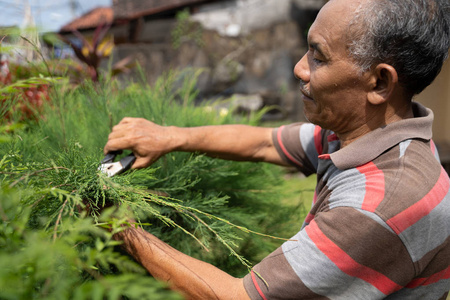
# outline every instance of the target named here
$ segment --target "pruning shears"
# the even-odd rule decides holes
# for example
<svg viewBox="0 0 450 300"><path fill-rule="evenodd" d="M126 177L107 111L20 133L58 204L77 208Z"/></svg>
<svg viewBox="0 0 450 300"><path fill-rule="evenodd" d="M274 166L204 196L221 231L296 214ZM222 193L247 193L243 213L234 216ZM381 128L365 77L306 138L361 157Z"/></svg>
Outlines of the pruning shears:
<svg viewBox="0 0 450 300"><path fill-rule="evenodd" d="M136 159L136 158L133 153L130 154L115 162L114 161L117 155L120 154L120 151L113 151L115 152L111 152L107 153L102 161L100 166L98 169L109 177L111 177L121 173L131 168Z"/></svg>

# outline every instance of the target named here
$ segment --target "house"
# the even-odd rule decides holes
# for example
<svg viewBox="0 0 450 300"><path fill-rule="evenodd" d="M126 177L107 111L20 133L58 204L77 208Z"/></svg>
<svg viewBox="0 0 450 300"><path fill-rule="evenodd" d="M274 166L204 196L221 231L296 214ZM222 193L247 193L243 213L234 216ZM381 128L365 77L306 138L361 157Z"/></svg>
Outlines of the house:
<svg viewBox="0 0 450 300"><path fill-rule="evenodd" d="M264 105L278 106L268 118L288 118L292 120L302 119L302 109L297 88L297 83L291 72L299 57L307 51L305 34L320 8L327 0L286 0L282 1L262 0L113 0L112 10L114 15L110 30L114 38L115 47L113 57L116 62L132 54L138 60L150 83L169 70L191 68L204 70L199 78L197 87L202 98L213 99L235 95L240 99L248 97L260 100L260 107ZM92 20L93 11L63 27L61 34L71 34L65 30L79 24L82 34L92 34L94 27L100 23ZM90 29L85 26L89 23L93 25ZM97 15L102 16L98 10Z"/></svg>
<svg viewBox="0 0 450 300"><path fill-rule="evenodd" d="M75 30L82 32L91 31L95 30L98 26L108 24L112 24L114 20L114 13L112 7L98 7L88 12L82 16L70 22L62 27L59 32L61 34L71 34Z"/></svg>
<svg viewBox="0 0 450 300"><path fill-rule="evenodd" d="M85 39L91 42L97 28L105 26L110 27L114 22L114 14L111 7L98 7L89 11L80 17L63 26L59 31L59 35L65 40L79 47L83 47L82 51L86 56L89 51L74 33L75 30L81 33ZM74 53L70 46L53 45L49 45L50 48L51 46L56 57L63 58ZM109 48L102 52L111 52L112 49L111 45L114 45L114 36L110 31L102 40L100 48L105 47Z"/></svg>

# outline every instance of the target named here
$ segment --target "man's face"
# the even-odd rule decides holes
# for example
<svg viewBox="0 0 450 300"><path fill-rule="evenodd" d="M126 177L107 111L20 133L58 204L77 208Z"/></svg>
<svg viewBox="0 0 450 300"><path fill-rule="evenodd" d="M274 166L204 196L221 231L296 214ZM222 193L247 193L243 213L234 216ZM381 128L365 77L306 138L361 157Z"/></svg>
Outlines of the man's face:
<svg viewBox="0 0 450 300"><path fill-rule="evenodd" d="M295 66L294 73L300 80L305 115L309 121L327 129L331 129L337 133L342 134L356 130L367 122L365 111L368 90L365 75L361 75L357 67L348 56L346 49L346 32L353 13L361 1L353 0L332 0L323 7L310 29L308 36L309 51Z"/></svg>

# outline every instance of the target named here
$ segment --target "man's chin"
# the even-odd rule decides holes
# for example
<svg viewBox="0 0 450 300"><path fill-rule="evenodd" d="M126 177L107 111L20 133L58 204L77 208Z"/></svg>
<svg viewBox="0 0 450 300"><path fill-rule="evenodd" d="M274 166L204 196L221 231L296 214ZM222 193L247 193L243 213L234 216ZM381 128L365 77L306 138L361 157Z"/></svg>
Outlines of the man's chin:
<svg viewBox="0 0 450 300"><path fill-rule="evenodd" d="M324 124L323 120L321 120L320 115L321 114L317 113L317 108L315 104L314 104L311 106L305 104L303 110L304 115L307 121L314 124L322 127Z"/></svg>
<svg viewBox="0 0 450 300"><path fill-rule="evenodd" d="M314 116L312 114L308 113L307 109L304 106L304 116L307 121L311 123L314 123L315 124L314 120Z"/></svg>
<svg viewBox="0 0 450 300"><path fill-rule="evenodd" d="M315 102L313 98L312 100L312 98L305 95L306 94L301 94L301 97L304 102Z"/></svg>
<svg viewBox="0 0 450 300"><path fill-rule="evenodd" d="M303 108L305 116L310 116L316 114L318 110L317 104L313 99L309 98L303 97ZM308 100L305 100L306 99Z"/></svg>

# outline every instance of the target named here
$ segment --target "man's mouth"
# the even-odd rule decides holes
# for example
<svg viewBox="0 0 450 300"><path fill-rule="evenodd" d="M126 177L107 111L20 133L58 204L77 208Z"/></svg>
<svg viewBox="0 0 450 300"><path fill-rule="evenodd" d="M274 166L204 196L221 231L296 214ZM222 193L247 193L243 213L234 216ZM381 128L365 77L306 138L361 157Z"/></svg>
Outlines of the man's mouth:
<svg viewBox="0 0 450 300"><path fill-rule="evenodd" d="M306 100L313 100L313 99L309 90L307 87L306 83L302 80L300 80L300 90L304 97L308 99Z"/></svg>
<svg viewBox="0 0 450 300"><path fill-rule="evenodd" d="M308 99L309 100L313 100L313 99L309 93L304 90L300 89L302 90L300 90L304 97Z"/></svg>

